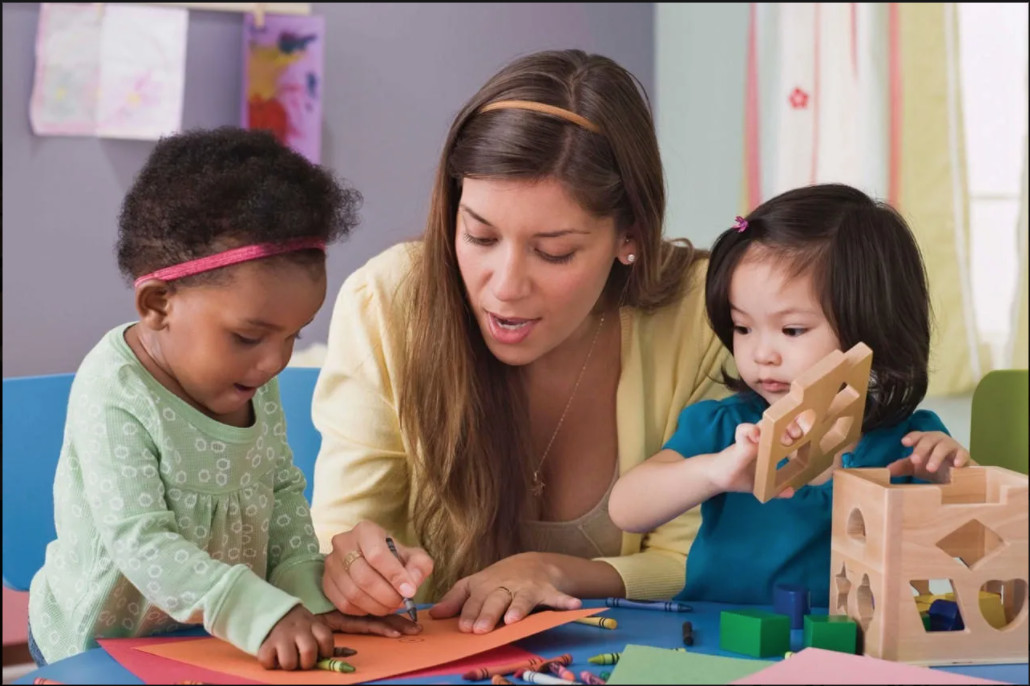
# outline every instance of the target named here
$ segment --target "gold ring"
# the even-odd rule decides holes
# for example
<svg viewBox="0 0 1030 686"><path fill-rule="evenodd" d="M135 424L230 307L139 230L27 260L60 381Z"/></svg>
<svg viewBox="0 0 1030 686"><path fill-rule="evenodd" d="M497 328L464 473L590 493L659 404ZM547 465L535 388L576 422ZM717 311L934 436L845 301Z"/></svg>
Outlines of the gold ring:
<svg viewBox="0 0 1030 686"><path fill-rule="evenodd" d="M500 590L506 592L509 596L509 601L513 600L514 596L513 592L506 587L502 586L501 586L496 590Z"/></svg>
<svg viewBox="0 0 1030 686"><path fill-rule="evenodd" d="M350 552L344 557L343 562L344 570L348 572L351 565L358 559L363 557L363 553L359 550L355 550Z"/></svg>

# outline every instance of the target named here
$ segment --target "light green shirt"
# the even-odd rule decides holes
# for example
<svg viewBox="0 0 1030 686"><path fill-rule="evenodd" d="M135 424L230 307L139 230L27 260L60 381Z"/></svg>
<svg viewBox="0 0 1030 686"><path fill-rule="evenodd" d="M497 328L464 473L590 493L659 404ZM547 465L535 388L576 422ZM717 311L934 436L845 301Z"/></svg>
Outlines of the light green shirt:
<svg viewBox="0 0 1030 686"><path fill-rule="evenodd" d="M291 609L301 602L315 614L333 609L320 588L324 564L313 530L302 472L293 465L276 379L260 388L253 399L255 423L246 429L229 426L207 417L160 385L138 360L123 338L129 323L108 332L83 361L72 384L65 433L54 485L56 540L48 544L45 563L30 584L29 616L32 634L48 663L97 646L95 638L145 636L201 622L208 632L254 655L270 630Z"/></svg>

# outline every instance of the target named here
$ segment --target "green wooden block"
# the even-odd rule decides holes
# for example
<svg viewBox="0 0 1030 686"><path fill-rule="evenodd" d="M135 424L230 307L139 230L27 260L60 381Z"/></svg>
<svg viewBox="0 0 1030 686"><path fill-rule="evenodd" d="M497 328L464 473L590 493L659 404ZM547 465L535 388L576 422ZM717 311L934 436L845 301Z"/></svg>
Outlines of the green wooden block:
<svg viewBox="0 0 1030 686"><path fill-rule="evenodd" d="M720 617L720 649L760 658L782 656L790 647L790 616L760 610L741 609L733 611L722 611Z"/></svg>
<svg viewBox="0 0 1030 686"><path fill-rule="evenodd" d="M931 631L931 622L929 614L926 612L921 612L920 615L922 622L925 631Z"/></svg>
<svg viewBox="0 0 1030 686"><path fill-rule="evenodd" d="M857 624L846 615L809 615L804 617L804 646L818 648L852 654L856 653L857 639Z"/></svg>

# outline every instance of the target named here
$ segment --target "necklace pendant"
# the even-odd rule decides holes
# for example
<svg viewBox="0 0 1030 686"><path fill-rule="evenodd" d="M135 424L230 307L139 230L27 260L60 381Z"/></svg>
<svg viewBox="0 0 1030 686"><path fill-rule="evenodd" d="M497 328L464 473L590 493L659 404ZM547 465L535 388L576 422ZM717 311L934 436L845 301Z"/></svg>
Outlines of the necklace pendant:
<svg viewBox="0 0 1030 686"><path fill-rule="evenodd" d="M544 484L539 478L538 472L534 472L533 479L532 492L535 497L539 498L543 494L544 488Z"/></svg>

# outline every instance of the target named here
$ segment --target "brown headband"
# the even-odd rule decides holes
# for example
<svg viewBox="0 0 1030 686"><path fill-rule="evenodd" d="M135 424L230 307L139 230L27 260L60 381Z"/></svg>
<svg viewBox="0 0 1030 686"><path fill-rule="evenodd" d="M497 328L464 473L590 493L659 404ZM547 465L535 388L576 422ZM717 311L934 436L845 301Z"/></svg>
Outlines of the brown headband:
<svg viewBox="0 0 1030 686"><path fill-rule="evenodd" d="M602 130L597 125L580 115L560 107L533 101L517 100L505 100L490 103L481 108L481 112L503 109L521 109L539 112L556 116L572 123L576 124L589 131L600 134Z"/></svg>

